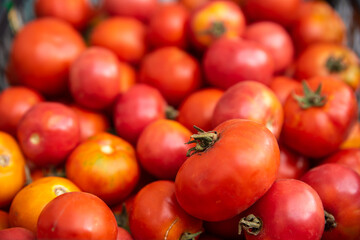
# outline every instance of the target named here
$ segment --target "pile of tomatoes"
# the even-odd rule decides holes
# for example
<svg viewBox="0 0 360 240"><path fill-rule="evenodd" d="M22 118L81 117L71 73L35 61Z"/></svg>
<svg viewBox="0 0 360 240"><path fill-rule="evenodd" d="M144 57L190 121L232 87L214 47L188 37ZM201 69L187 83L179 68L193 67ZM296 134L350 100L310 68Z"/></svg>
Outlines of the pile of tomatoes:
<svg viewBox="0 0 360 240"><path fill-rule="evenodd" d="M324 1L282 0L182 0L164 3L154 0L103 0L98 7L87 0L35 0L34 7L37 18L21 27L14 38L6 71L9 87L0 93L0 239L39 240L45 239L164 240L208 240L231 239L262 240L360 240L360 128L356 95L360 82L359 58L346 44L346 26L333 8Z"/></svg>

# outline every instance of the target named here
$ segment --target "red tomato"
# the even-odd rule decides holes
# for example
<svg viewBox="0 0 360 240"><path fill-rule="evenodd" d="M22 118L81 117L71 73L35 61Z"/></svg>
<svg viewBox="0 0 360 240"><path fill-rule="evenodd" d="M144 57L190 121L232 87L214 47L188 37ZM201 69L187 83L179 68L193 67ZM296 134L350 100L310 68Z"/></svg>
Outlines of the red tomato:
<svg viewBox="0 0 360 240"><path fill-rule="evenodd" d="M319 240L323 234L325 222L324 217L324 210L323 205L319 196L315 190L307 184L301 181L293 179L284 179L276 181L265 195L244 213L247 217L242 218L240 222L245 234L246 240ZM250 227L249 223L254 223L259 226Z"/></svg>
<svg viewBox="0 0 360 240"><path fill-rule="evenodd" d="M342 239L351 240L355 240L359 239L360 233L360 175L348 167L332 163L334 164L324 164L312 169L301 178L301 180L308 184L316 190L320 197L323 203L325 211L328 211L324 218L326 219L325 230L322 239L327 240L337 240Z"/></svg>
<svg viewBox="0 0 360 240"><path fill-rule="evenodd" d="M136 84L125 93L121 95L115 103L114 112L114 122L117 134L124 139L135 145L140 134L146 126L155 120L165 118L166 101L165 100L157 89L144 84Z"/></svg>
<svg viewBox="0 0 360 240"><path fill-rule="evenodd" d="M121 74L117 57L111 51L104 48L96 47L91 47L82 53L73 63L70 70L70 80L69 82L71 93L74 99L79 105L92 109L103 109L109 106L114 102L116 97L120 93L119 84Z"/></svg>
<svg viewBox="0 0 360 240"><path fill-rule="evenodd" d="M219 221L231 218L238 214L250 206L262 196L269 189L276 178L280 159L279 149L276 138L265 126L249 120L233 119L225 122L216 127L214 131L191 136L199 142L191 155L184 163L179 170L175 182L177 199L181 207L187 212L193 216L208 221Z"/></svg>
<svg viewBox="0 0 360 240"><path fill-rule="evenodd" d="M176 106L180 104L182 100L201 86L201 78L200 67L196 59L181 49L174 47L164 47L156 50L145 57L140 68L140 82L146 83L155 87L161 92L169 104Z"/></svg>
<svg viewBox="0 0 360 240"><path fill-rule="evenodd" d="M42 96L38 93L30 88L24 87L18 86L20 87L10 87L4 90L0 94L0 131L4 131L12 135L12 136L16 136L17 128L18 124L23 116L31 107L40 102L44 100Z"/></svg>
<svg viewBox="0 0 360 240"><path fill-rule="evenodd" d="M209 0L179 0L179 2L189 9L191 11L195 10L196 9L207 2L211 1Z"/></svg>
<svg viewBox="0 0 360 240"><path fill-rule="evenodd" d="M191 216L184 211L179 205L175 196L175 185L172 181L158 180L147 185L138 192L134 200L132 210L129 217L130 230L134 238L138 240L161 239L173 240L186 239L193 239L196 237L189 237L190 234L202 233L202 221Z"/></svg>
<svg viewBox="0 0 360 240"><path fill-rule="evenodd" d="M184 143L190 139L191 133L188 129L179 123L173 120L160 119L148 125L142 132L139 137L136 150L139 161L143 168L159 179L174 179L180 167L186 159L186 153L190 147Z"/></svg>
<svg viewBox="0 0 360 240"><path fill-rule="evenodd" d="M292 63L294 56L294 48L292 40L290 36L284 28L280 25L276 23L272 22L263 21L263 22L254 23L248 26L242 36L245 39L256 42L262 45L271 55L274 61L274 68L275 72L282 72Z"/></svg>
<svg viewBox="0 0 360 240"><path fill-rule="evenodd" d="M239 83L238 83L226 90L218 102L213 112L212 125L214 127L227 120L237 118L242 119L246 119L254 121L264 125L273 133L277 139L280 135L284 117L282 105L273 92L267 87L259 82L251 81L244 81Z"/></svg>
<svg viewBox="0 0 360 240"><path fill-rule="evenodd" d="M204 50L208 48L215 40L223 36L226 37L235 37L240 36L243 32L245 28L245 19L242 11L239 6L232 2L228 1L217 0L215 1L210 1L202 6L192 13L189 22L189 33L190 39L194 46L199 50Z"/></svg>
<svg viewBox="0 0 360 240"><path fill-rule="evenodd" d="M241 213L240 215L236 215L236 216L222 221L210 222L204 221L203 225L206 233L210 233L216 236L222 237L220 238L222 239L230 239L245 240L245 237L243 233L239 235L238 230L239 226L239 222L241 218Z"/></svg>
<svg viewBox="0 0 360 240"><path fill-rule="evenodd" d="M205 55L203 61L205 75L209 83L213 86L226 89L241 81L250 80L257 81L268 85L272 78L274 70L274 64L271 55L260 44L253 42L236 38L221 38L210 46Z"/></svg>
<svg viewBox="0 0 360 240"><path fill-rule="evenodd" d="M90 44L94 46L98 46L106 48L113 51L117 55L120 60L134 64L139 63L146 51L147 47L145 41L146 32L145 25L136 19L124 17L112 17L104 20L95 26L90 36ZM132 1L128 1L129 4Z"/></svg>
<svg viewBox="0 0 360 240"><path fill-rule="evenodd" d="M303 156L296 153L290 150L284 146L280 144L280 164L277 178L280 179L286 178L287 179L298 179L309 170L310 167L309 160Z"/></svg>
<svg viewBox="0 0 360 240"><path fill-rule="evenodd" d="M18 125L18 130L17 134L21 148L28 159L36 165L41 166L57 165L65 161L69 153L76 147L80 140L80 128L78 118L72 109L60 103L44 102L45 103L38 103L27 112Z"/></svg>
<svg viewBox="0 0 360 240"><path fill-rule="evenodd" d="M192 93L181 103L178 113L177 120L195 134L197 131L193 126L195 125L204 131L208 131L212 130L212 125L211 123L213 115L214 110L217 103L225 91L219 89L213 88L208 88L206 89L202 89Z"/></svg>
<svg viewBox="0 0 360 240"><path fill-rule="evenodd" d="M41 18L28 23L17 33L12 45L10 59L10 65L12 65L16 76L20 81L20 83L46 95L60 95L66 91L70 65L81 53L85 48L85 44L79 33L74 30L68 23L54 18Z"/></svg>
<svg viewBox="0 0 360 240"><path fill-rule="evenodd" d="M120 60L119 65L121 74L120 79L120 93L124 93L128 90L136 83L137 79L137 73L135 69L129 64L125 62L121 62Z"/></svg>
<svg viewBox="0 0 360 240"><path fill-rule="evenodd" d="M351 148L349 149L343 149L338 151L324 160L323 163L335 163L342 164L352 169L358 173L359 175L360 173L360 149L358 148Z"/></svg>
<svg viewBox="0 0 360 240"><path fill-rule="evenodd" d="M19 227L11 227L13 228L9 228L1 230L0 231L0 239L3 240L36 240L35 234L29 230L25 228Z"/></svg>
<svg viewBox="0 0 360 240"><path fill-rule="evenodd" d="M109 207L99 198L89 193L81 192L72 192L62 194L48 203L40 214L37 226L37 240L54 239L69 239L73 240L94 239L99 239L116 240L117 236L117 225L115 217Z"/></svg>
<svg viewBox="0 0 360 240"><path fill-rule="evenodd" d="M300 82L294 79L288 77L282 76L278 76L273 78L269 86L272 91L273 91L280 101L282 105L284 105L287 98L293 91L295 88L299 88L301 86Z"/></svg>
<svg viewBox="0 0 360 240"><path fill-rule="evenodd" d="M129 232L124 229L120 227L118 227L118 231L117 238L116 240L133 240L133 239Z"/></svg>
<svg viewBox="0 0 360 240"><path fill-rule="evenodd" d="M285 145L305 156L315 158L320 158L335 152L346 138L357 117L357 104L355 95L350 87L344 83L330 77L315 77L303 83L303 88L297 88L292 96L287 98L284 107L284 122L282 132L282 140Z"/></svg>

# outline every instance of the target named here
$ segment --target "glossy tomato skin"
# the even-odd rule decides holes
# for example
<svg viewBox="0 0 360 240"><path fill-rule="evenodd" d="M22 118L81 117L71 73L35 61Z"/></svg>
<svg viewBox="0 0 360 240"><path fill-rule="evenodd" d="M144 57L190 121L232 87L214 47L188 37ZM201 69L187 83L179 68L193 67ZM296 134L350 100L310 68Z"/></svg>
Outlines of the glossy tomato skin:
<svg viewBox="0 0 360 240"><path fill-rule="evenodd" d="M37 240L50 239L71 239L75 240L94 239L103 239L116 240L117 236L117 225L115 217L109 207L99 198L89 193L81 192L73 192L69 193L66 193L56 198L49 203L40 214L37 227Z"/></svg>
<svg viewBox="0 0 360 240"><path fill-rule="evenodd" d="M348 149L342 149L331 155L325 159L322 163L335 163L344 165L352 169L358 173L359 175L360 173L360 149L358 148L350 148Z"/></svg>
<svg viewBox="0 0 360 240"><path fill-rule="evenodd" d="M288 96L292 94L292 92L295 88L299 88L301 85L301 83L295 79L284 76L277 76L273 78L269 86L272 91L273 91L280 101L283 106Z"/></svg>
<svg viewBox="0 0 360 240"><path fill-rule="evenodd" d="M9 228L1 230L0 231L0 239L5 240L15 240L13 239L20 240L36 240L35 234L29 230L25 228L17 227L12 227L14 228Z"/></svg>
<svg viewBox="0 0 360 240"><path fill-rule="evenodd" d="M246 209L246 214L252 214L261 219L262 225L261 229L258 235L254 236L244 231L246 240L320 240L323 233L325 224L324 215L324 209L320 198L316 191L309 185L301 181L293 179L285 179L281 180L277 180L263 197L247 210Z"/></svg>
<svg viewBox="0 0 360 240"><path fill-rule="evenodd" d="M273 92L266 85L253 81L244 81L234 85L226 90L216 105L213 113L212 126L215 127L226 120L238 118L251 120L264 125L278 138L280 134L283 122L284 116L282 105Z"/></svg>
<svg viewBox="0 0 360 240"><path fill-rule="evenodd" d="M214 129L218 134L218 140L209 148L206 151L194 154L186 160L179 170L175 182L177 199L181 207L191 215L207 221L221 221L235 216L250 206L264 194L275 180L278 170L280 157L278 144L275 137L265 126L249 120L233 119L225 122L221 124Z"/></svg>
<svg viewBox="0 0 360 240"><path fill-rule="evenodd" d="M136 150L139 161L143 168L159 179L167 179L174 180L177 173L180 167L186 159L186 154L191 145L184 144L189 140L192 133L186 127L174 120L163 119L159 119L146 127L140 135L137 144Z"/></svg>
<svg viewBox="0 0 360 240"><path fill-rule="evenodd" d="M122 138L134 145L135 145L140 134L146 126L155 120L165 118L165 114L166 102L159 91L155 88L144 84L136 84L117 99L114 109L114 122L117 134Z"/></svg>
<svg viewBox="0 0 360 240"><path fill-rule="evenodd" d="M77 145L80 141L80 128L78 119L73 110L63 104L52 102L45 102L37 104L29 110L19 123L17 134L21 148L28 159L36 165L41 166L57 165L65 161L67 156Z"/></svg>
<svg viewBox="0 0 360 240"><path fill-rule="evenodd" d="M221 37L236 37L241 35L244 31L246 23L245 22L245 18L242 11L239 6L234 3L230 1L217 0L215 1L210 1L200 6L199 8L192 12L189 22L189 34L190 40L195 48L201 51L205 50L217 39ZM216 26L215 24L219 25L221 26Z"/></svg>
<svg viewBox="0 0 360 240"><path fill-rule="evenodd" d="M360 175L348 167L333 163L320 165L312 169L300 179L313 187L319 195L323 203L325 211L331 214L335 217L336 227L330 230L325 230L322 239L327 240L336 240L341 239L354 240L359 239L360 233L360 228L359 224L360 218Z"/></svg>
<svg viewBox="0 0 360 240"><path fill-rule="evenodd" d="M298 179L307 172L310 168L310 166L309 159L297 153L292 151L286 147L282 144L279 145L280 149L280 164L277 178L280 179Z"/></svg>
<svg viewBox="0 0 360 240"><path fill-rule="evenodd" d="M308 86L314 91L318 88L319 84L322 84L321 95L325 96L325 104L320 107L311 107L307 109L302 109L293 96L289 96L286 101L284 107L284 121L281 138L285 145L305 156L315 158L319 158L324 157L335 152L347 136L352 126L356 122L357 112L357 105L355 96L352 89L342 82L330 77L315 77L307 81ZM294 93L299 96L304 96L303 88L297 88Z"/></svg>
<svg viewBox="0 0 360 240"><path fill-rule="evenodd" d="M123 228L119 227L118 226L118 230L117 239L115 240L133 240L133 239L129 232Z"/></svg>
<svg viewBox="0 0 360 240"><path fill-rule="evenodd" d="M241 81L250 80L257 81L268 85L272 78L274 70L274 65L273 60L270 54L267 50L257 43L237 38L222 38L211 45L204 56L203 63L204 70L207 80L212 86L226 89Z"/></svg>
<svg viewBox="0 0 360 240"><path fill-rule="evenodd" d="M21 84L34 89L47 96L60 95L66 92L70 65L85 49L85 44L79 33L74 30L69 24L60 20L53 18L41 18L28 23L21 29L14 39L9 60L16 72L14 73L19 80Z"/></svg>
<svg viewBox="0 0 360 240"><path fill-rule="evenodd" d="M267 21L260 22L254 23L246 27L244 34L242 36L243 38L248 40L257 42L267 49L271 55L274 61L274 68L275 72L282 72L292 63L294 56L294 48L292 40L290 36L287 32L285 28L278 24L273 22Z"/></svg>
<svg viewBox="0 0 360 240"><path fill-rule="evenodd" d="M147 185L140 190L135 197L129 219L130 230L134 238L138 240L159 239L179 240L183 233L196 233L202 231L202 221L191 216L180 207L175 196L175 186L173 181L159 180Z"/></svg>
<svg viewBox="0 0 360 240"><path fill-rule="evenodd" d="M170 105L178 106L184 98L199 88L202 82L201 76L200 67L196 59L194 58L186 52L176 47L164 47L156 50L145 56L141 65L139 76L140 82L148 84L158 89ZM158 66L160 67L153 67Z"/></svg>

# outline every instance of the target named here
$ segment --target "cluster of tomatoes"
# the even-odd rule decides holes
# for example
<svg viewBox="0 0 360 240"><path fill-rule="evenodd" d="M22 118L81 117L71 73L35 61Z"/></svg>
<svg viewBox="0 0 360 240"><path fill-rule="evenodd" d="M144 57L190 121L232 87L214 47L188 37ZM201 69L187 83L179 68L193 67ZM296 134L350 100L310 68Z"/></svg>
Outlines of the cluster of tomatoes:
<svg viewBox="0 0 360 240"><path fill-rule="evenodd" d="M356 95L360 82L359 57L346 46L346 29L342 20L326 2L294 0L184 0L162 3L157 0L103 0L97 8L87 0L35 0L34 5L37 18L21 27L14 38L6 72L10 87L0 92L0 239L38 240L47 239L162 240L208 240L231 239L264 240L360 240L360 128Z"/></svg>

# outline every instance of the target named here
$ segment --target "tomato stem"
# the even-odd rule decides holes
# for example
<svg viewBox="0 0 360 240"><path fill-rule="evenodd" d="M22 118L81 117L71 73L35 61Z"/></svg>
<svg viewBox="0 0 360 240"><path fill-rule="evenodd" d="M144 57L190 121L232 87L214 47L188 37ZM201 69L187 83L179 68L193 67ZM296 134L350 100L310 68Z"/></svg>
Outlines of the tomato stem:
<svg viewBox="0 0 360 240"><path fill-rule="evenodd" d="M337 57L331 56L327 59L327 60L325 64L327 69L329 72L330 73L338 73L343 71L347 68L347 64L344 61L344 56Z"/></svg>
<svg viewBox="0 0 360 240"><path fill-rule="evenodd" d="M219 38L220 37L227 31L226 27L222 21L215 21L213 22L212 22L209 28L202 32L200 32L200 34L209 35L215 38Z"/></svg>
<svg viewBox="0 0 360 240"><path fill-rule="evenodd" d="M165 110L165 114L167 119L173 120L176 119L179 113L175 108L169 105L168 105Z"/></svg>
<svg viewBox="0 0 360 240"><path fill-rule="evenodd" d="M191 138L194 140L191 140L185 144L197 143L196 144L196 146L192 148L189 149L186 155L188 157L200 152L202 152L206 150L212 146L218 139L218 134L216 131L212 131L206 132L198 127L196 126L193 127L199 132L196 134L191 135Z"/></svg>
<svg viewBox="0 0 360 240"><path fill-rule="evenodd" d="M192 233L188 233L186 232L182 234L180 239L178 240L196 240L194 239L202 233L202 231L198 231L200 232Z"/></svg>
<svg viewBox="0 0 360 240"><path fill-rule="evenodd" d="M335 228L336 228L337 224L334 216L326 211L324 211L325 215L325 231L329 231Z"/></svg>
<svg viewBox="0 0 360 240"><path fill-rule="evenodd" d="M307 109L313 107L321 107L325 105L326 101L326 96L322 95L321 94L322 86L321 82L315 91L311 90L306 82L307 81L302 81L304 96L300 96L293 93L293 96L296 101L298 101L299 105L302 109Z"/></svg>
<svg viewBox="0 0 360 240"><path fill-rule="evenodd" d="M10 157L7 155L2 154L1 156L0 154L0 165L1 167L5 167L9 165L10 163Z"/></svg>
<svg viewBox="0 0 360 240"><path fill-rule="evenodd" d="M262 223L261 219L252 214L251 214L245 217L240 220L238 230L238 234L240 235L242 231L242 228L249 234L257 236L260 232L262 227Z"/></svg>

